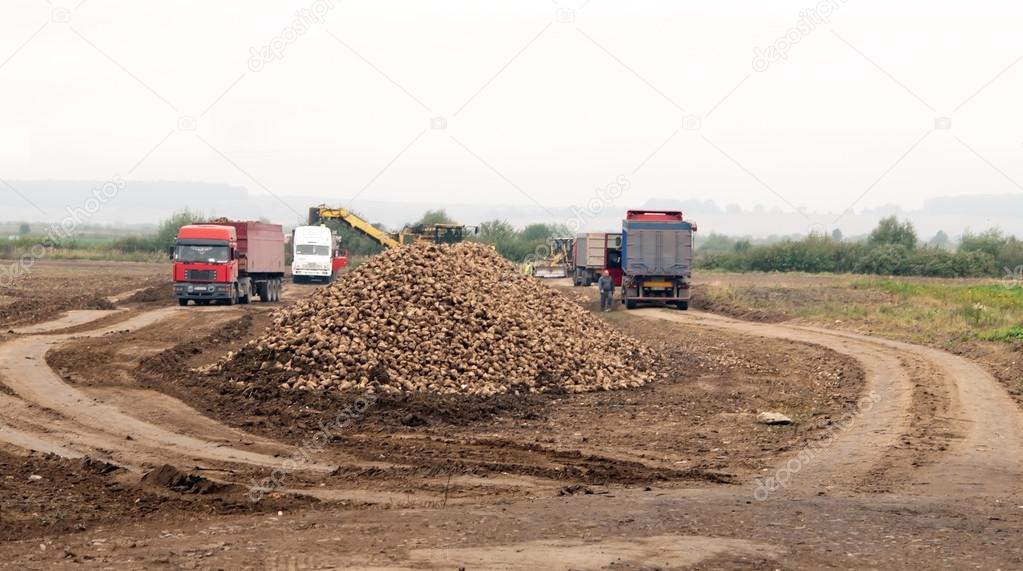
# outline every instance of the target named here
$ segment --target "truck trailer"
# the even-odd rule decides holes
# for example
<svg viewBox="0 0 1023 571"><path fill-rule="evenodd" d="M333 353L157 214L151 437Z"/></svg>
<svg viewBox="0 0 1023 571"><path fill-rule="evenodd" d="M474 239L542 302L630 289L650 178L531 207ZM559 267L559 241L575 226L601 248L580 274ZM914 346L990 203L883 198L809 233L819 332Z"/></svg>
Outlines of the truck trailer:
<svg viewBox="0 0 1023 571"><path fill-rule="evenodd" d="M622 301L627 309L635 309L640 303L666 305L673 305L682 310L688 309L691 296L690 284L693 258L693 234L697 230L696 225L684 220L682 211L630 210L623 221L622 240L622 265L624 273L622 284Z"/></svg>
<svg viewBox="0 0 1023 571"><path fill-rule="evenodd" d="M621 261L622 235L613 233L579 233L575 239L572 256L572 270L573 284L578 287L589 286L596 282L605 270L609 272L616 286L620 286L623 274Z"/></svg>
<svg viewBox="0 0 1023 571"><path fill-rule="evenodd" d="M198 305L207 305L213 302L230 305L237 303L248 304L256 294L264 302L279 301L284 274L285 240L282 226L252 221L234 221L219 219L210 222L184 226L179 230L172 253L173 263L174 291L180 305L185 306L191 299Z"/></svg>

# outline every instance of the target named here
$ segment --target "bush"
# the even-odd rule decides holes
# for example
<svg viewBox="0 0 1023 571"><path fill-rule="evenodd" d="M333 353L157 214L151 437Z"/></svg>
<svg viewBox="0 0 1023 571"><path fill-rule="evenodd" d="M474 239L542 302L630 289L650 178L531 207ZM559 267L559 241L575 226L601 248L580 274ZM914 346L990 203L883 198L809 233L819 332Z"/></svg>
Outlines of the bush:
<svg viewBox="0 0 1023 571"><path fill-rule="evenodd" d="M730 242L732 251L717 251L698 255L697 267L742 272L746 271L828 273L857 273L883 275L949 277L997 277L1005 269L1023 265L1023 243L994 230L975 236L966 235L962 249L954 252L939 248L917 248L915 231L909 222L900 223L894 217L882 220L866 243L854 243L836 240L829 236L814 234L799 240L789 240L767 245L751 245L747 240L733 241L719 235L715 242L720 246Z"/></svg>
<svg viewBox="0 0 1023 571"><path fill-rule="evenodd" d="M959 251L984 253L992 258L997 268L1013 270L1023 265L1023 241L1018 240L1015 236L1006 236L1001 230L993 229L979 234L966 233L962 236Z"/></svg>
<svg viewBox="0 0 1023 571"><path fill-rule="evenodd" d="M874 246L893 245L902 246L907 250L912 250L916 247L918 239L914 228L908 220L900 223L895 216L890 216L879 221L878 225L871 233L868 239L868 243Z"/></svg>
<svg viewBox="0 0 1023 571"><path fill-rule="evenodd" d="M884 275L907 275L909 266L908 261L908 250L905 246L892 244L885 244L872 249L855 264L853 271L857 273Z"/></svg>
<svg viewBox="0 0 1023 571"><path fill-rule="evenodd" d="M900 245L885 245L872 248L864 244L826 243L812 237L798 241L790 241L768 246L753 247L751 250L729 254L708 254L698 257L698 268L743 272L751 271L774 272L840 273L856 273L882 275L908 275L938 277L994 277L999 275L999 269L993 257L983 252L952 252L930 248L911 251Z"/></svg>

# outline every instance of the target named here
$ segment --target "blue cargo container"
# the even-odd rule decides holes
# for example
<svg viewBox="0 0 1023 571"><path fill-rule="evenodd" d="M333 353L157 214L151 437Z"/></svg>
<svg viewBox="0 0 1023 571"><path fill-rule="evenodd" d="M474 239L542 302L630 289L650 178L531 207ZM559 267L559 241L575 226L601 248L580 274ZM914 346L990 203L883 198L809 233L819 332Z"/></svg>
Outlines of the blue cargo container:
<svg viewBox="0 0 1023 571"><path fill-rule="evenodd" d="M629 210L622 226L622 266L624 274L622 282L622 301L629 310L642 303L665 305L674 305L681 309L687 309L691 297L690 283L693 259L693 235L696 230L695 225L683 219L682 211Z"/></svg>

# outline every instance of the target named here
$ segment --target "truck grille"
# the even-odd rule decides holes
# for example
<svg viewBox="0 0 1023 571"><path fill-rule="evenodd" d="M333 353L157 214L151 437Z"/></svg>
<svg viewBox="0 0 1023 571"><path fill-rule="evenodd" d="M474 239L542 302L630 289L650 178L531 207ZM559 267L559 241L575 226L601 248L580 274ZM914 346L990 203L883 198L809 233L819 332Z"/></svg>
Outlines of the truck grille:
<svg viewBox="0 0 1023 571"><path fill-rule="evenodd" d="M185 275L186 280L207 281L212 281L216 279L216 270L186 270Z"/></svg>

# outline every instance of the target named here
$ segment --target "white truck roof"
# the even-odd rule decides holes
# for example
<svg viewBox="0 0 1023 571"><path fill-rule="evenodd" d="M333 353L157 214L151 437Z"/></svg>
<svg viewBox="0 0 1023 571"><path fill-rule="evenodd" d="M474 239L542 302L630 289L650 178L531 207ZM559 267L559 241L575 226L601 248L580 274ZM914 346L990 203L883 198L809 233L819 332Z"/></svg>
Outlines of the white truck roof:
<svg viewBox="0 0 1023 571"><path fill-rule="evenodd" d="M330 228L323 226L300 226L295 228L293 240L295 244L324 245L331 245L332 241L332 232Z"/></svg>

